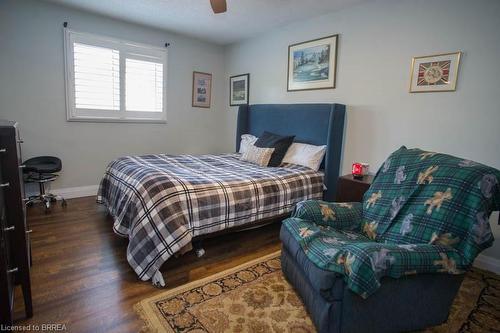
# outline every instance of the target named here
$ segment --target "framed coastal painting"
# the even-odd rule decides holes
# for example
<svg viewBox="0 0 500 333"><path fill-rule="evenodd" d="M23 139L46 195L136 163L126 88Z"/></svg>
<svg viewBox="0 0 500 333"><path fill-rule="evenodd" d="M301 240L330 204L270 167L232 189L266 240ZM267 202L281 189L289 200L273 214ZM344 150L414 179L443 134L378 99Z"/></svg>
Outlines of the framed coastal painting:
<svg viewBox="0 0 500 333"><path fill-rule="evenodd" d="M250 74L246 73L248 74L243 74L230 77L230 106L235 106L247 104L249 103L249 94Z"/></svg>
<svg viewBox="0 0 500 333"><path fill-rule="evenodd" d="M208 73L198 72L194 71L193 74L193 81L192 102L192 106L195 107L206 108L210 108L211 102L212 74Z"/></svg>
<svg viewBox="0 0 500 333"><path fill-rule="evenodd" d="M313 90L318 89L331 89L335 88L336 78L336 64L337 52L338 34L317 39L290 45L288 49L288 60L287 91Z"/></svg>
<svg viewBox="0 0 500 333"><path fill-rule="evenodd" d="M412 60L410 75L410 86L409 90L411 93L416 92L435 92L456 91L456 86L461 52L455 52L426 56L414 57Z"/></svg>

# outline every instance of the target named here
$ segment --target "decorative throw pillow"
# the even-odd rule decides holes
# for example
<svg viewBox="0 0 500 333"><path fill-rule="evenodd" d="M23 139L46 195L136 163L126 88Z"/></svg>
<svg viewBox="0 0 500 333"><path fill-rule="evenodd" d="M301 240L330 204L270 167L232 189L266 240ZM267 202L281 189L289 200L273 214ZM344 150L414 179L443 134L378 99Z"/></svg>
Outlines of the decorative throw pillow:
<svg viewBox="0 0 500 333"><path fill-rule="evenodd" d="M239 153L243 154L248 148L249 146L254 145L254 144L258 139L259 138L255 136L250 134L242 134L241 137Z"/></svg>
<svg viewBox="0 0 500 333"><path fill-rule="evenodd" d="M246 151L242 155L239 160L241 160L256 164L260 166L267 166L275 149L273 148L259 148L254 145L250 145Z"/></svg>
<svg viewBox="0 0 500 333"><path fill-rule="evenodd" d="M300 165L308 167L316 171L320 170L319 169L326 151L326 145L319 146L301 143L292 143L282 161L284 163L288 163Z"/></svg>
<svg viewBox="0 0 500 333"><path fill-rule="evenodd" d="M274 148L274 152L271 157L268 166L275 167L280 166L281 163L288 149L293 142L294 136L283 136L272 133L265 131L261 137L256 141L254 145L258 147L265 148Z"/></svg>

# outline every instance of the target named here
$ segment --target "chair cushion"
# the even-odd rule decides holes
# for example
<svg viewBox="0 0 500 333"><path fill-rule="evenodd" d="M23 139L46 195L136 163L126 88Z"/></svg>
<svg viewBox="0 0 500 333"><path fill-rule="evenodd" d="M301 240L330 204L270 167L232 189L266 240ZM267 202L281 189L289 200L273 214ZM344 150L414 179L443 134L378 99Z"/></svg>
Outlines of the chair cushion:
<svg viewBox="0 0 500 333"><path fill-rule="evenodd" d="M62 167L62 164L60 159L56 157L50 156L40 156L36 157L26 160L23 164L25 165L24 172L26 173L30 172L43 173L53 173L61 171Z"/></svg>
<svg viewBox="0 0 500 333"><path fill-rule="evenodd" d="M458 251L449 246L428 244L394 244L374 242L365 236L351 231L337 230L297 218L292 217L283 221L282 226L282 238L284 246L296 257L298 262L305 267L304 272L311 279L311 284L316 286L320 292L333 287L337 275L342 275L344 281L348 288L365 299L376 291L380 286L380 279L386 276L394 278L423 273L438 273L461 274L467 267L463 265L462 257ZM330 274L316 270L312 265L321 270L331 272ZM299 251L303 253L306 258L298 255Z"/></svg>

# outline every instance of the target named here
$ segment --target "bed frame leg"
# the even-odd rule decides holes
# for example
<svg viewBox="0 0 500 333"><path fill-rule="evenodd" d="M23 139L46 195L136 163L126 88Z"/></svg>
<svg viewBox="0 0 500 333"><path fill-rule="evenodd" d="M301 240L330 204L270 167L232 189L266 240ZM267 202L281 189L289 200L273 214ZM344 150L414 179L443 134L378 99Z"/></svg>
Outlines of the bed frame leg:
<svg viewBox="0 0 500 333"><path fill-rule="evenodd" d="M204 250L202 241L196 241L192 243L195 250L195 252L198 258L200 258L204 256L205 254L205 250Z"/></svg>
<svg viewBox="0 0 500 333"><path fill-rule="evenodd" d="M163 276L159 269L154 275L152 278L152 284L156 287L160 288L165 287L166 284Z"/></svg>

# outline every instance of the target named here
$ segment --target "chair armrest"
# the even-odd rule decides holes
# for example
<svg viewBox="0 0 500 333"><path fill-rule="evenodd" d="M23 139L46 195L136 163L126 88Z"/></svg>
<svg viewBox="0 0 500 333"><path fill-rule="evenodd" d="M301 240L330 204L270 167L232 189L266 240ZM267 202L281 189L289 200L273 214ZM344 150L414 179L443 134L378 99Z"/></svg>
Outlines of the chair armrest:
<svg viewBox="0 0 500 333"><path fill-rule="evenodd" d="M338 229L345 229L352 230L360 227L362 219L362 203L357 202L345 203L328 202L317 200L306 200L298 203L292 216L298 218L311 221L312 222L319 225L329 226Z"/></svg>

